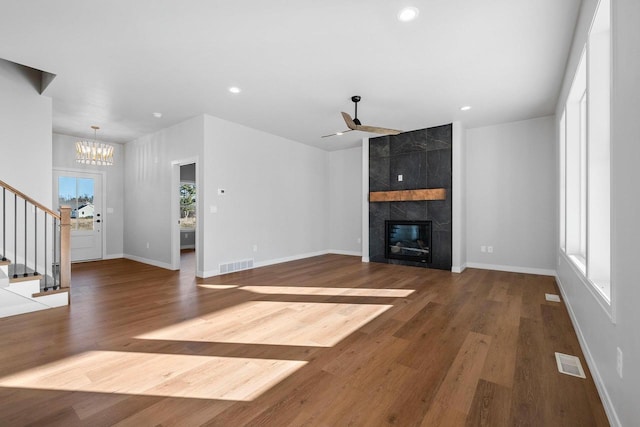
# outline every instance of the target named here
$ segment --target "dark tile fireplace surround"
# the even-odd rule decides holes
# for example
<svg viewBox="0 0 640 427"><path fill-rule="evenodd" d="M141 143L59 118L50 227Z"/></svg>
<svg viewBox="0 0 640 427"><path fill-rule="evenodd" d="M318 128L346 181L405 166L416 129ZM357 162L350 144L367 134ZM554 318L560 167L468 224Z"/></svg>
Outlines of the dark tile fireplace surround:
<svg viewBox="0 0 640 427"><path fill-rule="evenodd" d="M369 192L423 189L430 188L444 188L446 192L446 200L375 202L369 202L369 257L371 262L388 263L451 270L452 260L452 205L451 201L452 173L452 124L369 139ZM385 220L431 221L431 230L432 234L430 263L409 260L391 259L385 257ZM397 178L402 175L402 182Z"/></svg>

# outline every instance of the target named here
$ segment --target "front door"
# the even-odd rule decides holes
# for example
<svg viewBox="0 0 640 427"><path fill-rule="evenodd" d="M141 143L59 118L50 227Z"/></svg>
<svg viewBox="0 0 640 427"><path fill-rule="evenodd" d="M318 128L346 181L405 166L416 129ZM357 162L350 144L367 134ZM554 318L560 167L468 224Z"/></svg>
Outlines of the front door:
<svg viewBox="0 0 640 427"><path fill-rule="evenodd" d="M102 207L102 175L85 172L55 171L54 174L55 208L66 205L71 207L71 262L102 259L102 226L103 222Z"/></svg>

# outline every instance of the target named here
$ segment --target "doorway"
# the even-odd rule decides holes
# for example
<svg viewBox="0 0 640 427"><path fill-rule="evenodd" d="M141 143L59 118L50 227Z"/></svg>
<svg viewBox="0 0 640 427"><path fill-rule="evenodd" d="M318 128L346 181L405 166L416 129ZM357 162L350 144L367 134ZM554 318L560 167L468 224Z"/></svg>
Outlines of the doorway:
<svg viewBox="0 0 640 427"><path fill-rule="evenodd" d="M177 219L174 223L173 265L175 269L185 270L190 274L195 274L197 269L197 256L196 252L198 237L198 196L199 190L197 182L196 160L186 160L174 163L174 178L172 184L173 204Z"/></svg>
<svg viewBox="0 0 640 427"><path fill-rule="evenodd" d="M64 205L71 207L70 257L72 262L102 259L103 255L103 219L102 215L103 195L103 174L65 170L54 170L54 210Z"/></svg>

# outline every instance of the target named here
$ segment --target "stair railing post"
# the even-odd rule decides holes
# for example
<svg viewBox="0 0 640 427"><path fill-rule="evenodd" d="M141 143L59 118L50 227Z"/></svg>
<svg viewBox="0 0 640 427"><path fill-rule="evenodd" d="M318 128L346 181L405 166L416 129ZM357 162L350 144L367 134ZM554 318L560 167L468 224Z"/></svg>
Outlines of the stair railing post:
<svg viewBox="0 0 640 427"><path fill-rule="evenodd" d="M44 249L45 247L44 254L44 291L48 291L48 277L47 273L48 269L47 258L48 249L47 242L47 216L45 213L44 218L43 224L44 232Z"/></svg>
<svg viewBox="0 0 640 427"><path fill-rule="evenodd" d="M34 271L33 276L37 276L38 274L38 266L37 261L38 253L37 255L38 250L37 239L38 235L37 230L37 214L38 208L34 206Z"/></svg>
<svg viewBox="0 0 640 427"><path fill-rule="evenodd" d="M15 257L14 263L17 263L17 256L18 252L17 243L17 196L18 195L14 194L14 259ZM14 271L13 278L17 278L18 277L17 272L17 267Z"/></svg>
<svg viewBox="0 0 640 427"><path fill-rule="evenodd" d="M68 206L61 206L60 211L61 216L60 225L60 288L70 288L70 278L71 274L70 261L70 235L71 223L70 218L71 208Z"/></svg>
<svg viewBox="0 0 640 427"><path fill-rule="evenodd" d="M28 277L27 266L28 255L27 250L27 239L28 235L27 230L27 201L25 198L24 205L24 270L23 277Z"/></svg>
<svg viewBox="0 0 640 427"><path fill-rule="evenodd" d="M3 187L3 246L2 261L6 261L7 260L6 255L6 188Z"/></svg>

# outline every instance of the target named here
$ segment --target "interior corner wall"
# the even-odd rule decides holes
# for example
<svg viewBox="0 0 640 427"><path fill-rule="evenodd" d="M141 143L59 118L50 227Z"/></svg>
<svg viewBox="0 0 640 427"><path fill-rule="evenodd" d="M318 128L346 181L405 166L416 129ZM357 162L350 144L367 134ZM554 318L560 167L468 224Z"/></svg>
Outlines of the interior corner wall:
<svg viewBox="0 0 640 427"><path fill-rule="evenodd" d="M171 190L172 186L172 162L187 158L202 158L204 135L204 116L198 116L155 133L147 135L125 144L124 193L124 238L123 245L125 257L166 268L172 268L172 210L178 208L172 206ZM201 266L203 253L198 253L198 262ZM199 167L197 172L199 177L203 168ZM199 205L198 216L202 213Z"/></svg>
<svg viewBox="0 0 640 427"><path fill-rule="evenodd" d="M207 255L204 264L203 277L219 274L219 264L253 258L256 267L325 253L328 248L327 232L329 228L328 165L329 153L316 148L210 116L205 116L204 155L206 167L202 168L204 185L202 202L204 206L204 249ZM218 195L218 189L224 189L224 195Z"/></svg>
<svg viewBox="0 0 640 427"><path fill-rule="evenodd" d="M640 3L636 0L616 0L611 2L612 38L611 154L611 285L613 318L600 305L590 290L589 286L571 265L567 257L560 255L559 238L555 240L558 253L558 281L588 363L611 423L615 426L637 425L640 418L640 406L636 403L640 388L640 342L638 328L640 321L640 297L638 251L640 239L640 200L637 187L640 177L638 162L640 158L640 97L638 93L638 77L640 73ZM556 111L556 120L559 121L598 1L584 0ZM623 352L623 375L619 376L616 369L618 348Z"/></svg>
<svg viewBox="0 0 640 427"><path fill-rule="evenodd" d="M0 157L0 179L48 207L52 207L52 100L48 97L39 94L40 82L40 74L36 71L0 58L0 146L2 150ZM27 160L28 167L24 167Z"/></svg>
<svg viewBox="0 0 640 427"><path fill-rule="evenodd" d="M555 125L553 116L539 118L467 130L466 152L467 238L467 266L471 267L549 275L555 275L555 247L557 239L555 235L556 211L555 134ZM492 254L487 251L490 245L493 250ZM482 246L486 248L486 252L481 251Z"/></svg>
<svg viewBox="0 0 640 427"><path fill-rule="evenodd" d="M452 272L457 273L464 271L467 262L466 229L467 223L466 192L466 131L460 122L457 121L452 123Z"/></svg>
<svg viewBox="0 0 640 427"><path fill-rule="evenodd" d="M329 153L329 243L329 250L334 253L362 256L362 248L362 147L334 151Z"/></svg>
<svg viewBox="0 0 640 427"><path fill-rule="evenodd" d="M114 164L110 166L101 166L80 164L75 161L75 144L78 138L67 135L53 133L53 168L85 172L104 172L105 180L104 185L106 189L104 210L102 215L104 223L103 228L106 241L106 251L103 258L114 258L123 256L124 224L124 146L116 143L111 143L114 148Z"/></svg>

